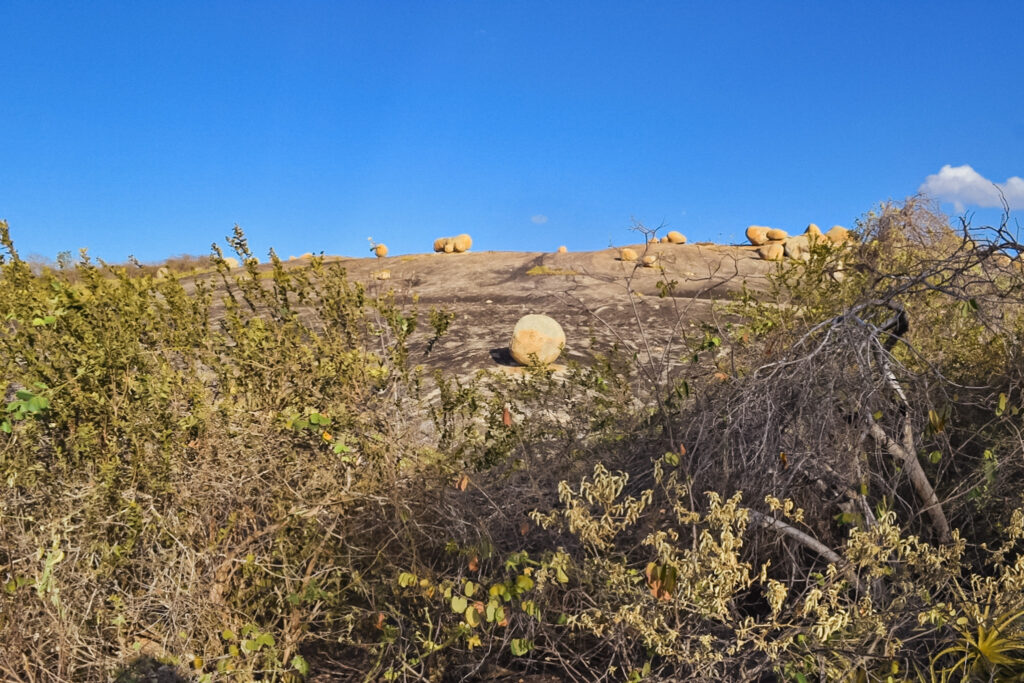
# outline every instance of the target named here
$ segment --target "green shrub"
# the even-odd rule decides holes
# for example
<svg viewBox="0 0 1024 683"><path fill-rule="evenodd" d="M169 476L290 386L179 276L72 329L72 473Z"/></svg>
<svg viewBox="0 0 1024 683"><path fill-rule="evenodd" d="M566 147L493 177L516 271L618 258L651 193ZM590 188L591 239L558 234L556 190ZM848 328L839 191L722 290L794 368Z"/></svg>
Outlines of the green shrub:
<svg viewBox="0 0 1024 683"><path fill-rule="evenodd" d="M239 228L226 241L244 267L231 270L216 244L206 269L159 279L148 270L62 256L53 268L23 262L0 221L0 358L6 402L0 421L0 672L14 680L132 680L164 667L193 680L296 680L320 671L358 680L456 680L535 672L580 680L995 680L1020 675L1024 570L1019 416L1024 386L1022 281L1017 269L991 266L995 253L1015 253L1006 225L959 235L926 205L884 205L861 222L854 247L812 246L810 259L779 265L766 288L717 305L713 319L691 331L675 282L659 282L660 299L679 313L672 343L656 354L641 323L586 367L534 368L522 375L428 373L418 361L452 325L452 313L436 309L421 317L414 300L351 279L343 268L317 257L287 268L271 250L268 265L259 266Z"/></svg>

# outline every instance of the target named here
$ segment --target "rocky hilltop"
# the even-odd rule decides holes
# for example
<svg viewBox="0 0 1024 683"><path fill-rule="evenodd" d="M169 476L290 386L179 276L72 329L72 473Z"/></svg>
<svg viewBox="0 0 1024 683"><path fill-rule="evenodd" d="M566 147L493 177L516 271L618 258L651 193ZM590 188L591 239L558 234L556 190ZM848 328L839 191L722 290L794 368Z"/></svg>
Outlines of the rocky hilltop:
<svg viewBox="0 0 1024 683"><path fill-rule="evenodd" d="M766 286L765 275L776 265L760 258L756 246L729 246L710 243L683 244L660 242L593 251L515 252L483 251L445 252L365 258L325 257L325 262L343 264L351 280L365 283L372 292L393 289L401 302L417 300L423 312L433 307L449 309L456 317L447 333L426 358L425 364L463 374L482 369L514 368L517 364L508 356L507 347L516 321L526 314L545 314L557 320L565 331L568 343L559 361L576 360L583 362L617 344L640 349L639 320L652 350L656 354L677 331L677 325L696 325L710 317L712 300L722 299L744 286L755 290ZM288 268L301 267L307 257L285 262ZM622 258L626 248L637 255L636 261Z"/></svg>

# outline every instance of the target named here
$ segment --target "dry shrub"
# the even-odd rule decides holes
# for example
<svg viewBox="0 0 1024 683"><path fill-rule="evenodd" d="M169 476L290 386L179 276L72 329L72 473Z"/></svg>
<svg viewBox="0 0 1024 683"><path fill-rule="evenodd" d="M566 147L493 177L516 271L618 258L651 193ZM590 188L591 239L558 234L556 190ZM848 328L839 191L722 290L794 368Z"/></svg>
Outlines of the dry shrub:
<svg viewBox="0 0 1024 683"><path fill-rule="evenodd" d="M768 292L725 303L696 334L681 334L688 311L669 281L658 288L681 322L660 356L649 348L650 330L622 331L622 349L561 374L537 367L520 377L425 375L416 363L453 321L449 312L422 315L377 284L368 289L320 258L286 269L273 252L263 273L239 229L227 241L245 267L231 270L216 246L207 276L159 279L87 260L32 272L1 225L0 360L9 406L0 426L0 568L0 671L11 680L106 680L126 667L159 666L202 681L301 677L310 672L360 680L467 680L506 673L547 673L574 681L621 677L631 680L884 679L895 671L1006 676L1021 666L1012 649L1019 643L1022 576L1019 412L1024 385L1020 274L992 258L1021 246L1006 226L958 233L915 201L867 215L855 246L812 245L810 261L783 264ZM986 634L985 649L970 644L977 633Z"/></svg>

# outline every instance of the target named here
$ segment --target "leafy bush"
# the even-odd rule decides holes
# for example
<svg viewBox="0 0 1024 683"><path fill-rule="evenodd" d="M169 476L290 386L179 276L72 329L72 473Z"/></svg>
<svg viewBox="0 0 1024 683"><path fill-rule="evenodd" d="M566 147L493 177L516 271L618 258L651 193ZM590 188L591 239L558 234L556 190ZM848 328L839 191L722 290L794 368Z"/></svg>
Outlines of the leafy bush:
<svg viewBox="0 0 1024 683"><path fill-rule="evenodd" d="M429 373L418 362L452 323L450 312L418 308L381 287L351 281L342 267L316 258L286 269L274 253L259 267L240 229L227 239L243 268L230 270L216 244L208 268L183 277L80 259L41 269L20 259L4 222L0 224L0 360L7 402L0 423L0 644L0 671L11 680L138 680L158 668L197 680L296 680L318 672L355 680L457 680L537 673L581 680L995 680L1020 675L1024 576L1020 409L1024 386L1020 245L1008 227L957 230L918 199L867 214L851 247L813 246L810 261L781 263L766 288L723 303L708 324L676 337L661 355L611 349L592 364L558 373L538 366L520 376ZM662 281L659 295L686 320L675 282Z"/></svg>

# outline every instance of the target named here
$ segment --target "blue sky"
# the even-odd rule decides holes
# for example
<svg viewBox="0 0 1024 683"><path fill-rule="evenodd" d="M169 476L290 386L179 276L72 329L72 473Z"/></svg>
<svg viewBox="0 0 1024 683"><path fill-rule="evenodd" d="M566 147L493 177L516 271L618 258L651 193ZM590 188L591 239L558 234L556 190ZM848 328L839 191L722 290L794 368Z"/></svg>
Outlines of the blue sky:
<svg viewBox="0 0 1024 683"><path fill-rule="evenodd" d="M1024 205L1024 43L1022 2L467 2L53 2L0 0L0 218L7 218L20 251L53 257L59 250L85 248L107 260L155 260L177 253L205 253L238 222L261 257L271 245L283 256L311 251L367 256L369 235L398 253L429 251L435 237L469 231L478 250L596 249L637 240L628 230L632 220L682 231L690 240L739 241L751 222L799 231L808 223L848 225L881 200L910 196L923 186L941 195L946 210L973 210L981 223L996 219L991 182L1000 182L1017 210Z"/></svg>

